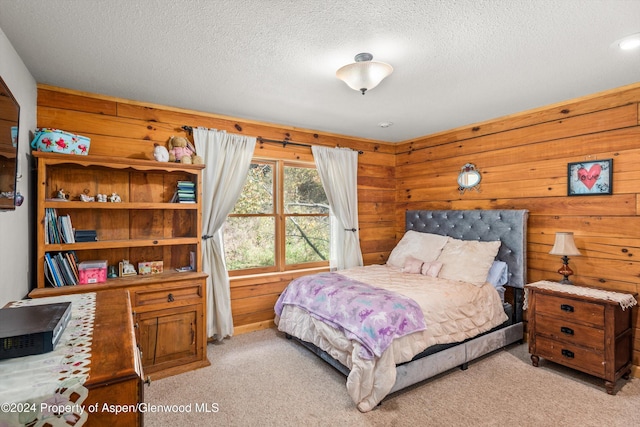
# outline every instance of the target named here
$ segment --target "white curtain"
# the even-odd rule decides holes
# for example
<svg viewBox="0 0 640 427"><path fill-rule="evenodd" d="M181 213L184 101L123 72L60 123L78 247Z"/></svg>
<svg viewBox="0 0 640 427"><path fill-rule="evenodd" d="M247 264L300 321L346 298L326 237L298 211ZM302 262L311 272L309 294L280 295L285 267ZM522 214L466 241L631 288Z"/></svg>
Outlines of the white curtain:
<svg viewBox="0 0 640 427"><path fill-rule="evenodd" d="M332 148L312 146L312 151L318 172L330 205L331 215L331 233L330 266L331 270L338 270L363 265L363 261L359 241L358 205L357 200L357 172L358 152L345 148Z"/></svg>
<svg viewBox="0 0 640 427"><path fill-rule="evenodd" d="M202 259L203 271L209 275L207 279L207 337L220 340L233 335L233 324L230 297L230 284L225 262L222 228L228 214L232 211L245 183L256 143L256 138L233 134L206 128L196 128L193 133L197 153L202 156L206 165L203 174L202 222L203 226Z"/></svg>

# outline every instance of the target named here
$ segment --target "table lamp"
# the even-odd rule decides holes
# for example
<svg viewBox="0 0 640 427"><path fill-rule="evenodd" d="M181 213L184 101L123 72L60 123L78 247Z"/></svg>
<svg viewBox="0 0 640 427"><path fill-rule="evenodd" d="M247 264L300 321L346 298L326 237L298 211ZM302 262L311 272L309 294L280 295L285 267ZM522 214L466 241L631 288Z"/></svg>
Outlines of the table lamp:
<svg viewBox="0 0 640 427"><path fill-rule="evenodd" d="M556 232L555 241L554 245L549 254L562 256L563 265L558 271L559 274L563 275L563 279L558 283L572 285L574 284L569 280L569 276L573 274L573 272L568 265L569 260L568 256L580 256L581 254L574 243L573 232Z"/></svg>

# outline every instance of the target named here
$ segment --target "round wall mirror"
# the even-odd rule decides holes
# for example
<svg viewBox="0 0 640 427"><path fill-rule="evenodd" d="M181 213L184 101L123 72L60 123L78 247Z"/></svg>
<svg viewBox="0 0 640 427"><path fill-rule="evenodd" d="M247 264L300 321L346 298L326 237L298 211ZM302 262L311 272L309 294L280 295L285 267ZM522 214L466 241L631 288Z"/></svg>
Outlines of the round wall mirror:
<svg viewBox="0 0 640 427"><path fill-rule="evenodd" d="M481 180L481 176L474 164L468 163L462 167L457 179L459 190L461 194L465 191L474 188L478 191L480 191L479 186Z"/></svg>

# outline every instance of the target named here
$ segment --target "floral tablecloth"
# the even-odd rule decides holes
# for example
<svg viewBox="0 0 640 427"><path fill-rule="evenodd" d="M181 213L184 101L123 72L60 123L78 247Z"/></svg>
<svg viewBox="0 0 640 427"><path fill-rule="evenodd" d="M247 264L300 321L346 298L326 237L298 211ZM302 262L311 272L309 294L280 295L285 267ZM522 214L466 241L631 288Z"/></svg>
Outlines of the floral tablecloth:
<svg viewBox="0 0 640 427"><path fill-rule="evenodd" d="M72 302L72 314L68 324L60 340L53 351L43 354L10 359L0 361L0 427L11 426L81 426L86 422L88 415L84 408L83 403L89 392L83 385L88 378L95 311L95 293L73 295L23 300L12 303L12 307L55 303L68 301Z"/></svg>

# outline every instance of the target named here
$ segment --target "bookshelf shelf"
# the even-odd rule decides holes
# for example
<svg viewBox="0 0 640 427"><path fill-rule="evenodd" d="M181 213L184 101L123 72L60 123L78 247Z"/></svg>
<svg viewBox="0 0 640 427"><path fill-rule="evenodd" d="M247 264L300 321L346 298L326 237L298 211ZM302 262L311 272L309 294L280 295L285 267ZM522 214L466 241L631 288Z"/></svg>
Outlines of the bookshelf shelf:
<svg viewBox="0 0 640 427"><path fill-rule="evenodd" d="M143 355L143 365L146 372L155 374L158 378L208 365L206 354L206 278L201 265L201 194L203 165L187 165L117 157L69 155L33 152L37 165L37 206L36 210L37 242L35 258L36 282L30 297L39 297L122 288L128 290L131 299L137 339ZM108 265L117 267L121 261L128 260L138 271L138 262L163 261L163 273L108 278L103 283L54 286L45 272L51 277L51 260L55 256L63 264L62 275L73 274L73 265L83 261L106 260ZM113 195L120 196L121 202L84 202L80 196ZM189 189L188 199L194 203L171 203L181 187ZM95 235L96 241L79 241L80 232ZM193 271L177 272L177 267L194 266ZM54 200L61 191L68 197L68 201ZM73 238L69 237L70 228Z"/></svg>
<svg viewBox="0 0 640 427"><path fill-rule="evenodd" d="M44 245L45 252L66 251L72 251L121 248L142 248L152 246L168 246L191 245L196 245L201 238L195 237L173 237L175 238L160 239L116 240L102 240L95 242L65 243L52 243Z"/></svg>
<svg viewBox="0 0 640 427"><path fill-rule="evenodd" d="M95 209L110 210L153 210L157 209L172 210L198 210L199 208L198 204L182 203L130 203L120 202L122 203L100 202L66 202L44 201L44 208L71 209L76 209L80 210L84 209L97 210Z"/></svg>
<svg viewBox="0 0 640 427"><path fill-rule="evenodd" d="M91 242L48 244L44 245L45 252L57 251L84 250L95 250L99 249L148 247L155 246L174 246L196 244L200 241L198 237L186 237L182 238L143 239L127 240L112 240Z"/></svg>

